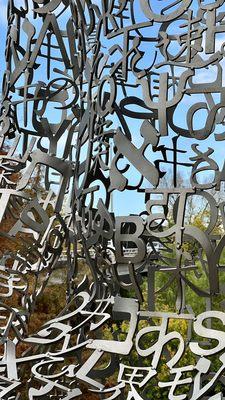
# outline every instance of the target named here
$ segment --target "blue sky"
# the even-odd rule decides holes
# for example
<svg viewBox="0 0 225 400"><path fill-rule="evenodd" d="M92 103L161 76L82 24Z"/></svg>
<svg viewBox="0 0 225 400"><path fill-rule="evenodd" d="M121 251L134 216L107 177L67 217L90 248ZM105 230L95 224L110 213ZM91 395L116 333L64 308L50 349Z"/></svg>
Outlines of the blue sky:
<svg viewBox="0 0 225 400"><path fill-rule="evenodd" d="M221 169L224 161L224 148L223 141L221 142L216 141L213 133L207 140L202 141L192 140L184 138L179 138L179 148L187 150L190 157L195 155L191 148L191 144L194 142L199 144L199 149L204 152L208 147L212 147L215 151L214 158ZM0 33L1 37L0 56L1 61L0 66L0 77L2 77L4 70L4 49L6 36L7 22L6 14L7 12L7 0L0 0ZM186 112L190 105L199 101L205 101L205 97L202 95L196 95L191 97L186 96L177 108L175 115L175 120L178 125L186 127ZM213 82L215 80L217 72L215 66L211 66L198 71L193 81L197 83ZM114 196L114 204L120 204L120 214L127 214L127 206L128 206L131 194L117 192ZM134 144L138 147L141 145L141 140L140 135L134 132L139 132L141 121L129 118L128 119L128 123L132 130L133 134L132 139ZM142 211L144 204L144 198L142 195L142 201L140 194L133 191L132 194L132 211L133 213ZM196 113L195 122L196 128L200 128L204 124L206 113L202 110ZM217 46L219 49L225 38L225 33L217 35ZM169 147L171 146L171 135L170 137L161 138L160 144L163 144ZM133 180L139 181L139 176L132 171L132 168L128 175L132 176ZM137 20L142 18L141 11L136 6L136 16ZM217 126L214 133L221 133L225 127L221 126ZM179 160L188 161L186 156L181 155ZM155 0L150 3L154 6L158 6L158 1ZM193 0L193 10L197 5L197 0ZM215 103L218 99L215 95ZM167 1L162 3L165 4L169 2ZM224 62L222 61L221 65L223 66ZM224 77L223 78L223 82L225 82ZM138 89L136 94L138 96ZM149 50L149 55L151 54Z"/></svg>
<svg viewBox="0 0 225 400"><path fill-rule="evenodd" d="M7 16L7 0L0 0L0 37L1 41L0 52L0 61L1 59L0 68L0 75L1 77L4 70L4 45L6 37Z"/></svg>

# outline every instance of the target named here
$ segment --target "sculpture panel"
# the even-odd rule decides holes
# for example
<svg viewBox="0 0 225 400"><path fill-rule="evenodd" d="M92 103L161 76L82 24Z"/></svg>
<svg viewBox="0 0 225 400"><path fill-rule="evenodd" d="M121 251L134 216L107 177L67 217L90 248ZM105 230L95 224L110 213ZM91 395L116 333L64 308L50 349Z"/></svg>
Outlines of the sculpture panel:
<svg viewBox="0 0 225 400"><path fill-rule="evenodd" d="M225 376L224 245L224 204L225 159L223 154L224 130L224 83L225 7L224 0L165 0L81 0L8 0L8 25L5 55L6 69L3 78L1 112L1 146L0 233L2 242L0 288L1 325L0 398L5 399L84 399L91 394L97 399L112 399L142 400L154 398L156 386L162 399L178 400L223 399ZM29 327L36 305L63 259L66 273L65 301L59 314L54 316L33 334ZM11 305L15 298L19 307Z"/></svg>

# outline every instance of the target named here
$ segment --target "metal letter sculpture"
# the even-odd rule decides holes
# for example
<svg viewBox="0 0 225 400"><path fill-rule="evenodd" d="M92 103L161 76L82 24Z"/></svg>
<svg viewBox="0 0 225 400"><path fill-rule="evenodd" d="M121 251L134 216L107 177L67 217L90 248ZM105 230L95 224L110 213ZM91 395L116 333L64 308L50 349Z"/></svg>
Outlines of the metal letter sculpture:
<svg viewBox="0 0 225 400"><path fill-rule="evenodd" d="M0 366L0 399L89 399L118 399L137 400L157 398L175 400L222 399L225 392L225 268L223 264L225 243L225 158L224 154L225 98L224 74L225 56L225 0L94 0L8 0L8 28L5 54L6 68L3 79L1 115L1 164L0 215L1 225L0 302L1 357ZM29 326L36 305L63 258L66 265L66 298L59 315L55 315L34 333L30 333Z"/></svg>

